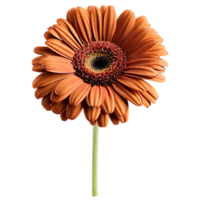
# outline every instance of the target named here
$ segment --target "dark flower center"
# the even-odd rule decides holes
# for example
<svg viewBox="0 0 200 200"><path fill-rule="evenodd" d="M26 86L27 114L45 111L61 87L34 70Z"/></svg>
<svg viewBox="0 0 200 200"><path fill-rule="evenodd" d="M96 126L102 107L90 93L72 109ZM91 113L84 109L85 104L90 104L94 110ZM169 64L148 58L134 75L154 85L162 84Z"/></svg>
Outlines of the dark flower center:
<svg viewBox="0 0 200 200"><path fill-rule="evenodd" d="M110 85L115 82L120 75L124 72L124 68L126 67L126 55L121 49L121 48L114 44L107 41L108 42L102 41L95 41L90 44L86 44L83 48L75 52L72 63L76 71L75 74L80 77L86 82L92 85L92 86L97 85Z"/></svg>

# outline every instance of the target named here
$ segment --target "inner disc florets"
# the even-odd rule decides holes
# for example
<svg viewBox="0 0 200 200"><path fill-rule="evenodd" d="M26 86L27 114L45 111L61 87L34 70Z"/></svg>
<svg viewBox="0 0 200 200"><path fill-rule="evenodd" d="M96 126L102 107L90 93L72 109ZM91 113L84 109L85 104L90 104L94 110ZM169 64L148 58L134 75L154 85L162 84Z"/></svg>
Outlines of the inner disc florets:
<svg viewBox="0 0 200 200"><path fill-rule="evenodd" d="M106 41L95 41L90 44L86 44L83 48L75 52L72 63L76 71L75 74L80 77L86 82L92 85L92 86L97 85L110 85L115 82L120 75L124 72L124 69L126 65L126 55L122 50L122 49L113 43Z"/></svg>

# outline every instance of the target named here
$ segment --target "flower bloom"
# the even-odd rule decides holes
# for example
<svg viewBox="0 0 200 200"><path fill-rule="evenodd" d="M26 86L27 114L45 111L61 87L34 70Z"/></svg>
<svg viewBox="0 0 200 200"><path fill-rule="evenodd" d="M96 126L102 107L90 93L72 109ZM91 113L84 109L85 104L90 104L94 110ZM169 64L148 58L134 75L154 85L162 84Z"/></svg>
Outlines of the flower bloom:
<svg viewBox="0 0 200 200"><path fill-rule="evenodd" d="M60 115L63 121L76 119L83 109L86 119L93 125L97 122L100 127L106 127L110 118L113 124L117 124L127 122L129 113L128 101L138 106L143 106L148 107L158 99L158 95L155 89L143 79L159 82L164 82L165 78L162 74L165 70L168 64L159 56L164 56L168 54L165 48L162 44L163 40L147 21L146 17L143 16L136 18L134 13L130 10L126 10L117 18L116 12L113 6L103 6L99 9L98 7L89 6L86 11L83 7L72 8L68 11L66 19L58 19L57 24L50 27L44 35L46 42L46 47L36 47L33 51L41 56L32 59L33 71L42 73L33 80L33 88L37 88L35 95L37 99L42 98L42 104L45 109Z"/></svg>

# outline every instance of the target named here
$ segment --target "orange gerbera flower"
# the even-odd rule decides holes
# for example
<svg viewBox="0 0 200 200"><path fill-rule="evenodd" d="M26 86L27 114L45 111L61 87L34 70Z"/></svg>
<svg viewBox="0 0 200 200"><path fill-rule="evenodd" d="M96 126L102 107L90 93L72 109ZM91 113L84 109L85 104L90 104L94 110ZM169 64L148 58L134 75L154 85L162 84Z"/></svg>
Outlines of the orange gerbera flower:
<svg viewBox="0 0 200 200"><path fill-rule="evenodd" d="M155 89L143 79L159 82L164 82L165 78L162 74L167 66L167 62L160 57L168 54L165 48L162 44L163 40L151 26L147 21L146 17L143 16L136 18L134 13L130 10L126 10L117 18L116 12L113 6L102 6L101 9L91 6L86 10L81 7L73 8L67 12L67 19L58 19L57 24L50 27L44 35L46 39L46 47L35 47L34 53L42 55L33 59L33 71L42 73L33 81L33 87L37 89L35 93L36 98L42 98L42 104L45 109L60 115L63 121L69 119L73 120L80 114L83 108L86 119L93 125L97 122L100 127L106 127L110 118L114 125L128 121L129 110L128 101L138 106L145 105L143 106L148 107L158 99L158 95Z"/></svg>

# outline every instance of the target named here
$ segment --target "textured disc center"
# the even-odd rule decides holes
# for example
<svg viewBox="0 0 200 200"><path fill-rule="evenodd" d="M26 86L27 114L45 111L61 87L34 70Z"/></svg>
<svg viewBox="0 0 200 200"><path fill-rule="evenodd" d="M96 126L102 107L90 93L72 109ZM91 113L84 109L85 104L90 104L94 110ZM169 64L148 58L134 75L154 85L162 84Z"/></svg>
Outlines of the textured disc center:
<svg viewBox="0 0 200 200"><path fill-rule="evenodd" d="M126 67L126 55L119 46L118 46L113 43L106 41L94 41L94 42L86 44L83 48L75 52L75 54L72 61L73 66L76 71L75 74L81 78L86 82L92 85L92 86L97 85L110 85L114 83L120 75L124 72L124 68Z"/></svg>

